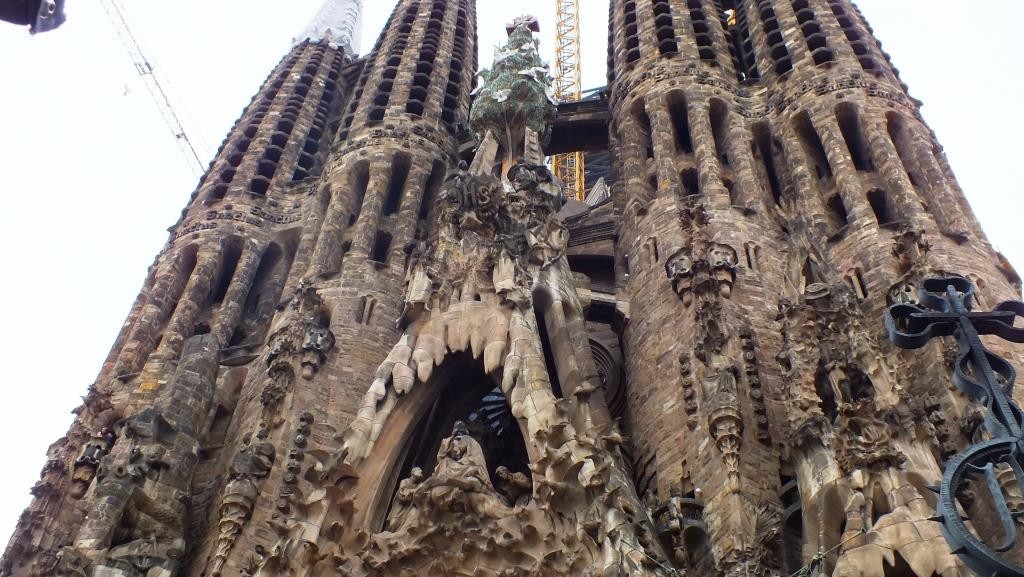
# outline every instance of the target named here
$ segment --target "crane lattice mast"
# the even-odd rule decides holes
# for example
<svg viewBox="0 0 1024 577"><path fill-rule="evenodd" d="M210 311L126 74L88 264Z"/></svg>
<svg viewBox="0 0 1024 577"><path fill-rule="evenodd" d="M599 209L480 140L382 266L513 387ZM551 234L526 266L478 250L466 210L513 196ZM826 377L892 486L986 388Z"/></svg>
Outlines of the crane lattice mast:
<svg viewBox="0 0 1024 577"><path fill-rule="evenodd" d="M205 169L204 164L183 127L178 114L175 112L167 93L154 72L154 68L144 54L125 16L123 8L117 0L101 0L104 9L119 38L147 89L157 106L163 119L174 135L177 143L190 168L197 176L201 176Z"/></svg>
<svg viewBox="0 0 1024 577"><path fill-rule="evenodd" d="M581 100L582 94L579 7L579 0L556 0L556 50L554 86L556 99L560 102ZM567 195L582 201L585 194L584 158L582 151L552 156L552 166L554 174L565 184Z"/></svg>

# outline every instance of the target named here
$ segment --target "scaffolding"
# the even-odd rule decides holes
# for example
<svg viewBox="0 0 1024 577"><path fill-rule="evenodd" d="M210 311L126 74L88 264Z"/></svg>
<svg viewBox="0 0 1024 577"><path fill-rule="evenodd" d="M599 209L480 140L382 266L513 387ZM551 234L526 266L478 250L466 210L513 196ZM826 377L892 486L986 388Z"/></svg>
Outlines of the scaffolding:
<svg viewBox="0 0 1024 577"><path fill-rule="evenodd" d="M555 97L559 102L578 101L582 96L579 0L556 0L556 50L554 87ZM585 169L583 151L552 156L552 167L554 175L564 183L566 195L582 201L585 195Z"/></svg>

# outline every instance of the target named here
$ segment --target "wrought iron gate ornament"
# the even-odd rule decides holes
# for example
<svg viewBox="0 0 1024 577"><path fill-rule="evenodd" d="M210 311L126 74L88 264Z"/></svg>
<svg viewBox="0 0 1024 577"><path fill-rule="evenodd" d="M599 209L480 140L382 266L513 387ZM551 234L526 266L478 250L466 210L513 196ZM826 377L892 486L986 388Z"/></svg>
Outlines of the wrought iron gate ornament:
<svg viewBox="0 0 1024 577"><path fill-rule="evenodd" d="M993 335L1015 343L1024 343L1024 329L1013 326L1017 317L1024 317L1024 303L1015 300L1001 303L992 312L971 312L974 299L974 287L967 279L954 277L925 280L920 289L920 306L898 303L887 310L885 322L892 342L903 349L918 349L935 337L956 336L959 347L952 380L964 394L988 408L983 425L990 439L973 445L947 462L940 489L936 520L951 548L970 569L983 577L1024 577L1024 568L1001 555L1016 546L1019 540L1015 519L1024 516L1024 511L1011 511L996 475L996 467L1004 466L1013 472L1017 487L1024 493L1024 413L1011 397L1016 372L1007 361L988 350L980 339L980 335ZM1002 534L994 544L979 539L967 526L958 506L958 493L975 479L982 481L973 487L980 492L986 491L997 513Z"/></svg>

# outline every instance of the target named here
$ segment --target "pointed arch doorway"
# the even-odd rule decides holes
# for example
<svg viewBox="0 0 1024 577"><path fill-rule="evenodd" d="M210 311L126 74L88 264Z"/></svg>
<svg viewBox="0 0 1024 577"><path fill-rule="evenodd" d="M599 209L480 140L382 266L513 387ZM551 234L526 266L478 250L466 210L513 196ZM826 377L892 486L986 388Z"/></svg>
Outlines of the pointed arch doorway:
<svg viewBox="0 0 1024 577"><path fill-rule="evenodd" d="M496 471L500 466L531 479L530 452L522 426L512 414L509 402L499 386L499 376L484 373L482 361L467 354L450 354L426 384L418 383L411 392L400 399L366 462L372 470L360 480L359 485L376 492L366 518L368 526L375 532L385 528L399 481L408 477L414 467L419 467L427 478L433 473L442 441L451 435L454 424L458 421L464 422L470 433L483 449L491 482L496 488L503 485Z"/></svg>

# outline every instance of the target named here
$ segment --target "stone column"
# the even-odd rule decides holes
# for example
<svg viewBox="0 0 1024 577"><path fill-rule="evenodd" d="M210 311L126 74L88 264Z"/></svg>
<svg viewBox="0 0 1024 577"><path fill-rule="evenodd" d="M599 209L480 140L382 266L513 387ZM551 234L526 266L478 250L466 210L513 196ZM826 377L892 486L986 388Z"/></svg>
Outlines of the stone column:
<svg viewBox="0 0 1024 577"><path fill-rule="evenodd" d="M791 126L785 125L780 127L778 134L782 140L789 166L789 172L796 185L794 188L797 195L803 194L803 198L794 198L795 205L804 207L803 214L810 222L812 227L818 230L827 230L829 225L825 212L825 206L820 193L820 185L811 167L800 139Z"/></svg>
<svg viewBox="0 0 1024 577"><path fill-rule="evenodd" d="M871 208L866 199L866 192L861 184L860 177L848 151L846 143L832 109L828 108L824 118L814 118L813 122L815 129L818 133L827 155L834 176L835 182L851 221L863 222L864 218L870 218Z"/></svg>
<svg viewBox="0 0 1024 577"><path fill-rule="evenodd" d="M404 271L405 263L405 248L415 237L416 228L419 217L419 208L425 194L432 167L432 163L430 158L413 157L403 193L403 199L398 212L395 216L391 249L391 254L388 259L389 266L395 274L400 274Z"/></svg>
<svg viewBox="0 0 1024 577"><path fill-rule="evenodd" d="M800 26L797 20L790 1L786 0L772 0L772 6L779 24L780 31L783 35L795 69L800 67L804 60L813 67L813 60L807 45Z"/></svg>
<svg viewBox="0 0 1024 577"><path fill-rule="evenodd" d="M769 191L760 187L755 166L755 162L752 152L753 139L750 131L736 114L730 112L727 117L726 142L726 148L734 166L738 204L746 208L757 208L765 212L774 202Z"/></svg>
<svg viewBox="0 0 1024 577"><path fill-rule="evenodd" d="M259 266L261 257L265 251L265 247L250 239L246 244L240 257L230 284L212 327L212 332L215 336L221 348L226 347L243 314L247 298L251 289L254 278Z"/></svg>
<svg viewBox="0 0 1024 577"><path fill-rule="evenodd" d="M646 168L647 162L646 151L639 141L638 133L641 129L632 114L627 114L620 122L620 129L622 145L619 150L622 166L623 179L626 190L632 193L630 197L626 199L626 203L638 197L640 192L647 188L646 175ZM650 200L644 196L638 199L644 202Z"/></svg>
<svg viewBox="0 0 1024 577"><path fill-rule="evenodd" d="M645 97L645 107L651 120L652 132L651 136L657 174L658 190L654 192L656 197L672 196L674 191L681 191L679 172L676 167L675 157L676 153L673 136L673 124L666 99L664 95Z"/></svg>
<svg viewBox="0 0 1024 577"><path fill-rule="evenodd" d="M354 227L351 254L365 258L370 255L376 234L379 228L382 207L389 188L392 174L391 158L376 161L370 167L369 182L360 213Z"/></svg>
<svg viewBox="0 0 1024 577"><path fill-rule="evenodd" d="M901 161L896 147L887 131L884 119L866 114L862 119L864 131L875 166L887 187L887 192L891 195L898 218L911 223L916 223L923 217L920 200L916 196L914 187Z"/></svg>
<svg viewBox="0 0 1024 577"><path fill-rule="evenodd" d="M730 205L729 193L722 182L721 166L717 154L713 130L710 118L710 109L706 101L698 103L690 102L688 110L695 156L699 177L700 190L707 198L711 207L721 209L727 209Z"/></svg>
<svg viewBox="0 0 1024 577"><path fill-rule="evenodd" d="M328 204L331 200L331 191L330 187L325 187L318 193L318 197L303 222L302 232L293 262L284 289L284 294L288 295L292 294L300 279L307 275L315 262L315 252L317 248L317 239L322 230L328 208Z"/></svg>
<svg viewBox="0 0 1024 577"><path fill-rule="evenodd" d="M108 382L117 363L118 358L129 338L133 333L136 325L142 317L143 312L151 297L152 291L156 281L157 270L154 266L149 272L141 290L135 301L123 326L103 365L97 382L102 383Z"/></svg>
<svg viewBox="0 0 1024 577"><path fill-rule="evenodd" d="M966 235L969 230L959 212L960 207L957 196L951 189L944 173L935 156L932 140L922 129L916 126L907 126L911 139L910 148L916 162L923 172L931 198L927 199L927 203L933 212L943 233L950 235Z"/></svg>
<svg viewBox="0 0 1024 577"><path fill-rule="evenodd" d="M179 301L188 279L194 267L188 271L182 271L182 265L192 259L184 257L183 252L191 249L187 247L164 257L157 266L156 281L149 298L125 343L112 373L114 377L138 372L155 345L157 336L164 322L172 312Z"/></svg>
<svg viewBox="0 0 1024 577"><path fill-rule="evenodd" d="M341 256L342 234L346 226L346 220L348 212L348 199L343 197L341 187L336 185L332 190L325 216L318 236L311 229L307 234L315 239L315 246L312 253L309 272L313 277L323 277L340 271ZM307 241L304 235L303 244Z"/></svg>
<svg viewBox="0 0 1024 577"><path fill-rule="evenodd" d="M159 377L161 364L173 362L178 357L185 339L192 335L195 323L204 309L209 305L208 300L213 281L218 271L222 255L220 246L204 248L199 254L196 266L164 331L164 335L159 347L146 364L144 372L149 378L144 378L145 382Z"/></svg>

